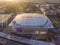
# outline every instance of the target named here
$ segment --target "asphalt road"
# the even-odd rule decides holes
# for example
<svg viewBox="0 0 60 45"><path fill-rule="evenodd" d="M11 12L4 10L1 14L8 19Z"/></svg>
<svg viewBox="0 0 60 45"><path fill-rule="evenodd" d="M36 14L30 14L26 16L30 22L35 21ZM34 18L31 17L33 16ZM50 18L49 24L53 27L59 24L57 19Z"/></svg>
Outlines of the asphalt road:
<svg viewBox="0 0 60 45"><path fill-rule="evenodd" d="M27 44L26 44L14 41L10 40L0 37L0 45L29 45Z"/></svg>

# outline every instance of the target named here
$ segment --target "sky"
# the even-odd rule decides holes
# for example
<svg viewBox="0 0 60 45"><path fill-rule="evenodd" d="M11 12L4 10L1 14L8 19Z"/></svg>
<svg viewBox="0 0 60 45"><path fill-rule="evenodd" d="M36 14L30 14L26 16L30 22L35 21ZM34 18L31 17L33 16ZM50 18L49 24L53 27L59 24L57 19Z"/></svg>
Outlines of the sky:
<svg viewBox="0 0 60 45"><path fill-rule="evenodd" d="M8 1L9 2L20 2L18 1L23 2L46 2L46 0L0 0L0 2L3 1L4 2Z"/></svg>
<svg viewBox="0 0 60 45"><path fill-rule="evenodd" d="M60 4L60 0L0 0L0 1L4 1L15 2L13 1L20 2L18 1L23 2L59 2Z"/></svg>
<svg viewBox="0 0 60 45"><path fill-rule="evenodd" d="M27 2L38 1L43 1L41 0L0 0L1 1L22 1Z"/></svg>

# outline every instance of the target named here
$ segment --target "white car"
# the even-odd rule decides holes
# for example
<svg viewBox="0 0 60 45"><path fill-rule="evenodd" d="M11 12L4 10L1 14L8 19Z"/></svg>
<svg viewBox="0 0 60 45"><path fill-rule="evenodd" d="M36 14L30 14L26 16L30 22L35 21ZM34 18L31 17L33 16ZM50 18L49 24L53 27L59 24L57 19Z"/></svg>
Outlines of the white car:
<svg viewBox="0 0 60 45"><path fill-rule="evenodd" d="M14 29L14 31L21 32L23 32L25 30L30 31L28 30L33 30L31 31L36 30L39 28L48 28L46 29L50 28L54 28L54 25L53 27L52 23L47 16L42 14L36 13L25 13L21 14L17 14L17 15L9 25L10 27L11 25Z"/></svg>

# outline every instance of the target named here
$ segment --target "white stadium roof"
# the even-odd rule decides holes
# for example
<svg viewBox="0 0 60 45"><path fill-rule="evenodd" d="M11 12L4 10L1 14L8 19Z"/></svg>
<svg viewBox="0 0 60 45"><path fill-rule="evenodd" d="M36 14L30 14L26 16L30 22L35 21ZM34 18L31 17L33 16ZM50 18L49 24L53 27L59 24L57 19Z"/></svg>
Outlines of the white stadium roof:
<svg viewBox="0 0 60 45"><path fill-rule="evenodd" d="M51 22L48 17L42 14L34 13L26 13L22 14L18 14L15 18L16 19L12 19L14 20L9 24L10 26L13 25L13 21L14 21L18 24L24 26L28 26L26 27L31 26L29 27L35 26L35 27L39 26L43 26L47 27L45 26L49 27L50 24L53 26ZM48 24L47 25L47 23L48 23Z"/></svg>

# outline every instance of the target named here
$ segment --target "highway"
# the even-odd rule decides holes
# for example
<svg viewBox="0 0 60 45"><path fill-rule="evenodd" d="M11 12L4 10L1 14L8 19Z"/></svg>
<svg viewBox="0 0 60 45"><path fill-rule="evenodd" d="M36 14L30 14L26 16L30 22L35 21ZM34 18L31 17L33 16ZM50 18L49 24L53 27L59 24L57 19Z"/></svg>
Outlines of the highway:
<svg viewBox="0 0 60 45"><path fill-rule="evenodd" d="M6 38L10 40L13 40L19 42L30 44L37 45L37 44L40 45L40 44L43 45L56 45L54 43L48 42L40 41L29 39L24 38L16 36L9 35L5 33L0 32L0 36Z"/></svg>

